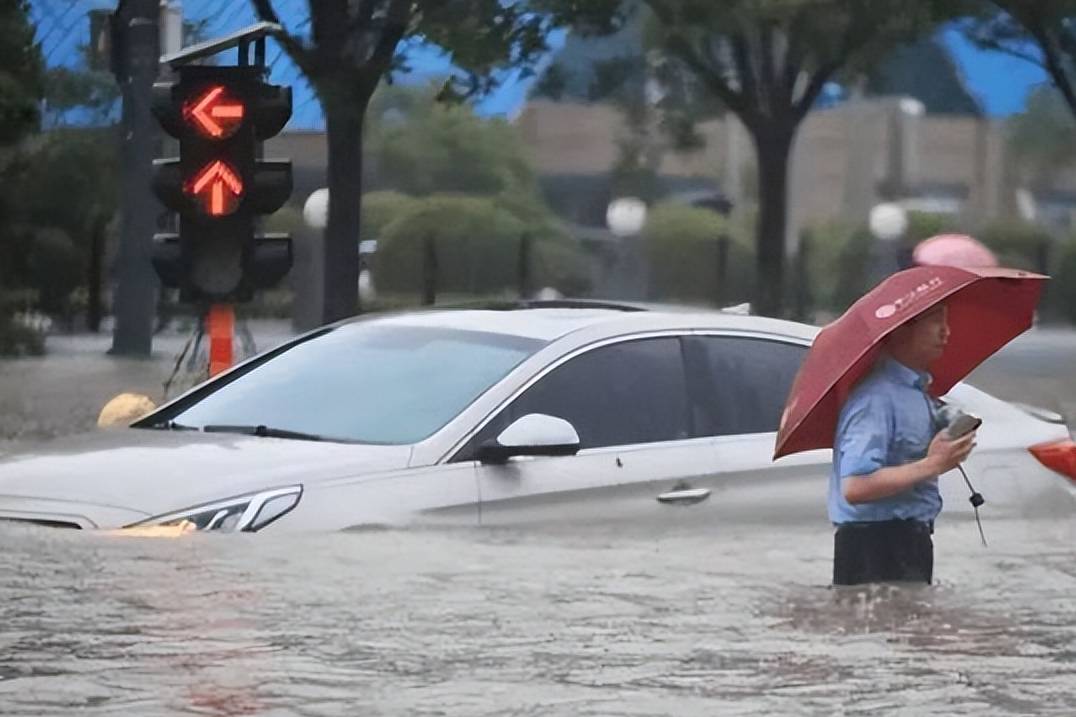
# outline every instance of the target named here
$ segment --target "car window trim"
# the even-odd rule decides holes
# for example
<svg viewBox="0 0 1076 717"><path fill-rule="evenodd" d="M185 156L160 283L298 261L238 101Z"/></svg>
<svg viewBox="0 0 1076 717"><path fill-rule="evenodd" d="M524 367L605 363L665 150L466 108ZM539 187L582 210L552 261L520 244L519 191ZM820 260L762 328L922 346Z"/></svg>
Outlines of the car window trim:
<svg viewBox="0 0 1076 717"><path fill-rule="evenodd" d="M599 339L579 347L561 356L538 371L500 403L440 457L436 464L452 463L463 447L524 392L554 370L571 360L585 353L601 348L631 341L658 338L677 338L680 345L681 364L687 378L682 338L692 336L720 336L754 338L782 341L807 347L811 346L811 341L772 332L741 329L662 329ZM628 446L667 444L673 441L660 441L643 444L624 444L586 449L587 452L606 449L621 449ZM713 437L680 439L683 440L699 440Z"/></svg>

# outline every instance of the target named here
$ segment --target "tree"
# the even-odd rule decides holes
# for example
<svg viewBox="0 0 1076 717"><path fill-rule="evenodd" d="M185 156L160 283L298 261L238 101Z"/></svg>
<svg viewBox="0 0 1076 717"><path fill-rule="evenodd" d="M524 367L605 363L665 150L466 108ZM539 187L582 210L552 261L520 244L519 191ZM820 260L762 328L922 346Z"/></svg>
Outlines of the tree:
<svg viewBox="0 0 1076 717"><path fill-rule="evenodd" d="M34 43L34 29L28 18L29 4L26 0L0 0L0 148L16 143L27 134L37 129L39 121L38 103L44 90L43 65L39 47Z"/></svg>
<svg viewBox="0 0 1076 717"><path fill-rule="evenodd" d="M440 192L492 195L517 192L537 194L537 179L516 128L504 119L479 117L471 106L435 102L436 87L419 88L394 86L381 88L371 101L367 119L366 153L375 168L373 174L379 187L419 196Z"/></svg>
<svg viewBox="0 0 1076 717"><path fill-rule="evenodd" d="M797 130L825 86L844 70L861 70L876 63L893 46L914 39L921 30L934 27L938 19L955 11L955 5L938 0L749 0L641 0L655 18L647 34L647 44L669 61L678 63L743 123L754 142L758 163L759 220L756 237L756 264L758 275L754 304L759 313L780 314L783 306L784 261L788 195L788 163ZM588 0L551 0L565 17L580 12L590 21L601 20Z"/></svg>
<svg viewBox="0 0 1076 717"><path fill-rule="evenodd" d="M44 90L43 65L39 47L34 43L34 29L29 20L29 4L23 0L0 0L0 186L15 186L25 165L11 148L18 145L26 136L37 130L40 121L38 106ZM12 228L12 214L14 207L4 192L0 194L0 352L17 351L21 349L20 340L13 336L14 331L10 323L8 298L3 286L12 283L18 238Z"/></svg>
<svg viewBox="0 0 1076 717"><path fill-rule="evenodd" d="M507 3L500 0L309 0L309 34L304 37L287 30L276 38L309 81L319 99L325 116L329 156L327 183L331 197L345 197L347 201L330 201L328 221L324 237L325 265L323 319L328 322L352 314L358 306L358 240L363 157L362 130L370 99L381 80L393 71L406 71L406 60L397 53L405 40L423 41L444 49L467 77L461 82L446 86L445 97L474 94L489 90L495 83L494 70L506 66L529 67L545 49L550 17L533 11L524 3ZM281 23L271 0L250 0L261 20Z"/></svg>
<svg viewBox="0 0 1076 717"><path fill-rule="evenodd" d="M1061 93L1072 113L1076 114L1076 21L1076 0L990 0L1000 12L981 14L977 20L968 25L967 35L982 47L999 51L1026 60L1043 68Z"/></svg>
<svg viewBox="0 0 1076 717"><path fill-rule="evenodd" d="M96 331L100 320L100 286L107 228L117 209L118 169L112 128L65 128L46 133L34 151L18 186L12 188L21 220L35 229L36 240L30 247L37 256L34 273L28 277L40 296L43 310L68 314L70 292L79 285L87 288L87 322L90 329ZM49 286L49 263L55 259L55 286ZM66 244L58 239L58 231L67 239Z"/></svg>
<svg viewBox="0 0 1076 717"><path fill-rule="evenodd" d="M1028 99L1026 111L1013 117L1009 124L1008 145L1022 173L1021 182L1034 186L1038 184L1048 184L1055 174L1070 167L1076 158L1076 123L1061 94L1045 85L1033 92Z"/></svg>
<svg viewBox="0 0 1076 717"><path fill-rule="evenodd" d="M865 90L868 95L881 96L910 96L923 102L927 114L940 114L974 116L982 116L982 109L965 84L951 54L937 37L925 37L916 42L896 48L868 75Z"/></svg>

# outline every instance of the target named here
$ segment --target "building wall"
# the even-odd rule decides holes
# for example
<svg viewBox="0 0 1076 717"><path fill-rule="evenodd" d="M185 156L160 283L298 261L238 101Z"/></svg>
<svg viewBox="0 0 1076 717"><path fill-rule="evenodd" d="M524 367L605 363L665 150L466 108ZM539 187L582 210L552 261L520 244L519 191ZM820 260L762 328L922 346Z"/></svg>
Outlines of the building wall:
<svg viewBox="0 0 1076 717"><path fill-rule="evenodd" d="M855 101L810 114L800 128L790 167L790 242L801 225L835 219L864 222L872 205L887 199L935 199L935 206L953 204L972 219L986 221L1012 212L1010 173L1005 171L1004 127L994 120L966 117L919 115L900 97ZM617 111L607 106L534 101L527 106L519 120L520 131L540 173L602 174L608 172L617 158L617 139L626 131ZM703 123L697 128L706 141L704 149L690 153L666 152L659 168L662 175L707 177L717 182L725 193L740 204L757 190L742 185L745 177L753 177L754 149L748 134L733 116Z"/></svg>
<svg viewBox="0 0 1076 717"><path fill-rule="evenodd" d="M884 200L901 199L912 205L956 209L970 225L1016 214L1016 179L1006 157L1004 124L992 119L916 114L904 98L884 98L855 101L811 113L800 128L790 167L790 199L789 246L792 250L800 226L832 220L864 222L872 205ZM538 99L528 104L517 120L522 141L540 176L553 179L606 177L619 156L619 142L629 135L620 112L610 105L561 103ZM702 122L697 129L706 142L702 148L688 153L665 148L657 171L674 184L692 178L716 185L741 208L755 195L754 147L748 133L733 116ZM301 204L313 189L324 185L327 150L323 132L287 132L266 143L266 156L291 157L295 168L295 201ZM1049 190L1054 193L1076 193L1076 172L1059 173ZM655 132L655 143L664 140Z"/></svg>

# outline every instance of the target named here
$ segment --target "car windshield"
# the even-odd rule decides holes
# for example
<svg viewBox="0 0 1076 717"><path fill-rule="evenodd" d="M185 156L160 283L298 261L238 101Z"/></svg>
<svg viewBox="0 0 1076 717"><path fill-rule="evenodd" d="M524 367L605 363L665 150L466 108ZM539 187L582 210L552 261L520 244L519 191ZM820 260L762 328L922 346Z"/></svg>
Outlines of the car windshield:
<svg viewBox="0 0 1076 717"><path fill-rule="evenodd" d="M331 440L386 444L411 444L433 434L544 343L539 340L496 333L416 326L391 325L380 322L359 322L342 326L297 343L170 417L173 423L192 428L211 426L263 426L315 435Z"/></svg>

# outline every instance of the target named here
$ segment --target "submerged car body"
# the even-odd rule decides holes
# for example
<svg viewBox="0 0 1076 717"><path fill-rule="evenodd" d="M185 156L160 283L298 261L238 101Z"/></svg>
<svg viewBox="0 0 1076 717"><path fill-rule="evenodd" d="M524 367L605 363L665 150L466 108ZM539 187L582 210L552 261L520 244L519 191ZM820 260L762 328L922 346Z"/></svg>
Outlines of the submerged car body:
<svg viewBox="0 0 1076 717"><path fill-rule="evenodd" d="M56 440L0 458L0 518L87 529L179 524L201 530L325 530L428 523L475 526L539 523L652 523L677 527L744 519L824 519L831 452L822 449L771 461L779 415L793 377L818 328L798 323L711 311L632 311L581 305L507 310L437 310L365 318L326 326L257 356L159 408L132 428ZM1073 505L1073 484L1035 459L1028 447L1069 439L1068 428L959 383L944 400L985 420L966 470L995 516ZM940 478L947 512L971 512L963 480L956 473Z"/></svg>

